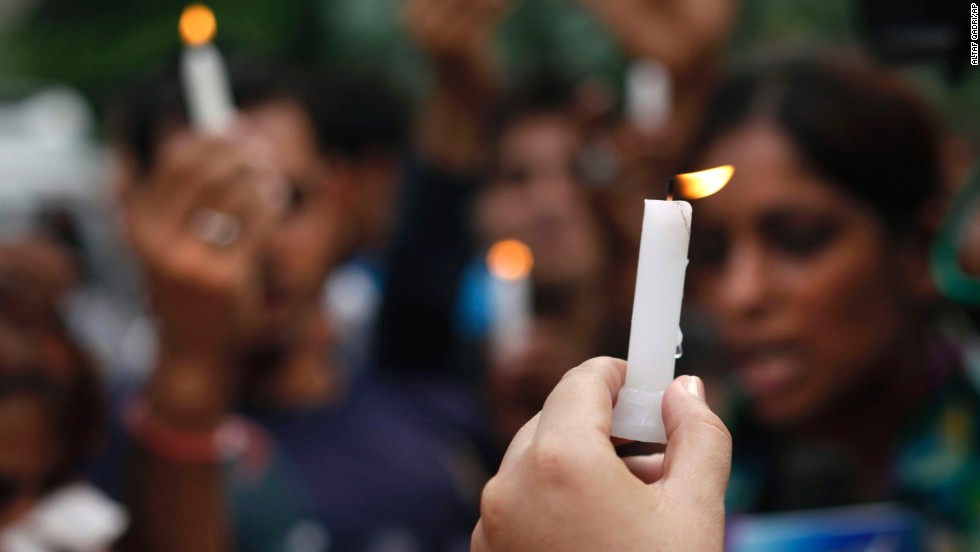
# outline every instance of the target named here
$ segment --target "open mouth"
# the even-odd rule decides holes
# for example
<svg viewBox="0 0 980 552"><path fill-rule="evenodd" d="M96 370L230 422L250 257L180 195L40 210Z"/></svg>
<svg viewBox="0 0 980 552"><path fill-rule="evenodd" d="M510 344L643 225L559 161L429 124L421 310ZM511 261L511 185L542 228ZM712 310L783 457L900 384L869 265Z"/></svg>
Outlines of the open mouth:
<svg viewBox="0 0 980 552"><path fill-rule="evenodd" d="M734 372L739 382L750 397L760 399L774 397L787 393L804 380L807 374L807 365L803 354L795 347L784 345L765 345L740 349L732 355Z"/></svg>

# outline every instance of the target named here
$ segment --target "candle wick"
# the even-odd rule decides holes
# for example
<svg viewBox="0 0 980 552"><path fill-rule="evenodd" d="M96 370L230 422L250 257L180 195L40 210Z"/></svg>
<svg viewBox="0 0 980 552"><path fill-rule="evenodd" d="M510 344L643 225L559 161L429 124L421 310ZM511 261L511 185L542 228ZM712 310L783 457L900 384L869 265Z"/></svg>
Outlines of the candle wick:
<svg viewBox="0 0 980 552"><path fill-rule="evenodd" d="M676 177L672 176L667 179L666 201L673 201L674 195L674 190L677 181Z"/></svg>

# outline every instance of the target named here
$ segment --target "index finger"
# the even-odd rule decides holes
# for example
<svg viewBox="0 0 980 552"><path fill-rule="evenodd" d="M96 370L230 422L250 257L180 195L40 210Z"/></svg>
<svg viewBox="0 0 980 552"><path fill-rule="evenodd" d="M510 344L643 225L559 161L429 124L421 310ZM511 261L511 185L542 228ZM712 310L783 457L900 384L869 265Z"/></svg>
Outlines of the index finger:
<svg viewBox="0 0 980 552"><path fill-rule="evenodd" d="M579 438L590 434L609 442L613 402L623 384L626 367L625 361L607 357L600 357L589 360L566 373L548 397L542 410L535 437L539 438L550 433L562 435L571 438Z"/></svg>

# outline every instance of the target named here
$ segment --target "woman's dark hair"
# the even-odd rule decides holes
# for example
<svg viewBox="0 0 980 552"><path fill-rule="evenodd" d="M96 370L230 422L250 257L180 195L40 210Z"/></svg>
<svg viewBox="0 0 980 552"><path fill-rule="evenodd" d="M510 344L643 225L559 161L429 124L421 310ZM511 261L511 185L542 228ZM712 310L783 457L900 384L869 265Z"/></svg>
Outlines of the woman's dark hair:
<svg viewBox="0 0 980 552"><path fill-rule="evenodd" d="M882 69L863 62L810 56L772 62L733 76L719 86L710 101L703 126L694 143L691 160L695 161L724 134L751 120L760 119L772 121L789 137L809 171L832 182L844 192L860 200L878 215L893 234L899 235L913 228L923 206L940 194L942 181L939 148L939 131L932 109L905 85Z"/></svg>

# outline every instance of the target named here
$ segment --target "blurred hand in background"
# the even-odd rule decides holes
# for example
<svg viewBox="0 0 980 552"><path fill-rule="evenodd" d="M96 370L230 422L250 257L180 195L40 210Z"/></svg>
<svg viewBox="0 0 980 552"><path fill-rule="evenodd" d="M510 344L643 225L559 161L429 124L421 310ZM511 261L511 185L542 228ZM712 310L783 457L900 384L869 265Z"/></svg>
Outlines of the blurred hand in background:
<svg viewBox="0 0 980 552"><path fill-rule="evenodd" d="M145 269L145 275L158 320L162 351L219 361L223 365L240 345L243 335L251 335L261 323L262 286L259 257L271 235L277 215L277 207L267 199L275 190L279 178L266 144L243 136L207 137L187 131L172 136L162 150L157 164L144 182L126 188L121 196L129 238Z"/></svg>
<svg viewBox="0 0 980 552"><path fill-rule="evenodd" d="M457 173L468 173L477 170L484 159L487 119L500 87L501 73L494 51L494 38L497 29L513 0L410 0L405 7L405 20L408 31L428 58L433 71L433 89L428 96L418 128L422 156L442 167Z"/></svg>
<svg viewBox="0 0 980 552"><path fill-rule="evenodd" d="M437 79L444 79L459 87L458 92L483 93L496 86L499 70L494 50L494 39L497 28L514 0L410 0L405 7L405 21L409 33L431 62Z"/></svg>

